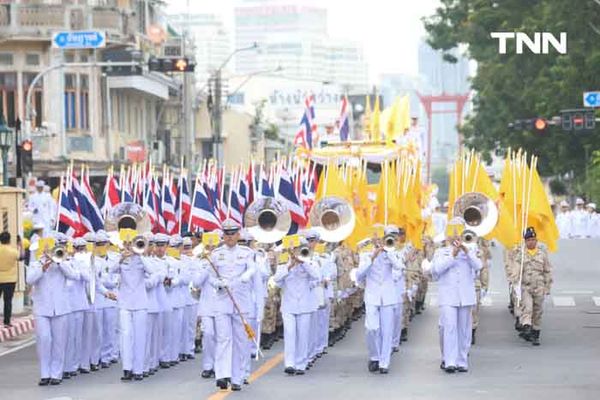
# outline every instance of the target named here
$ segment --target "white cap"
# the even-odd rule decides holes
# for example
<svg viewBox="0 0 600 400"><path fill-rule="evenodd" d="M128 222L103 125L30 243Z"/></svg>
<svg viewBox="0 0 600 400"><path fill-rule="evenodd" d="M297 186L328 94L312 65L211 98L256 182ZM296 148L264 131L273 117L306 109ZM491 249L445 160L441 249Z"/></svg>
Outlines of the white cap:
<svg viewBox="0 0 600 400"><path fill-rule="evenodd" d="M87 245L87 241L83 237L79 237L75 239L74 238L73 245L75 247L84 247Z"/></svg>
<svg viewBox="0 0 600 400"><path fill-rule="evenodd" d="M305 230L300 233L301 235L302 236L308 240L318 240L320 239L320 235L319 234L316 230L312 229L309 229Z"/></svg>
<svg viewBox="0 0 600 400"><path fill-rule="evenodd" d="M448 208L449 206L449 202L447 201L446 200L443 204L444 209L445 208Z"/></svg>
<svg viewBox="0 0 600 400"><path fill-rule="evenodd" d="M581 198L577 198L575 204L578 205L584 205L585 203L583 199Z"/></svg>
<svg viewBox="0 0 600 400"><path fill-rule="evenodd" d="M171 237L169 241L169 246L172 247L176 247L181 246L183 241L180 235L175 235Z"/></svg>
<svg viewBox="0 0 600 400"><path fill-rule="evenodd" d="M109 242L110 240L110 238L106 231L102 230L98 230L100 231L96 232L96 243L102 243Z"/></svg>
<svg viewBox="0 0 600 400"><path fill-rule="evenodd" d="M169 242L169 238L166 234L162 233L157 233L154 237L154 242L157 244L168 244Z"/></svg>
<svg viewBox="0 0 600 400"><path fill-rule="evenodd" d="M560 207L569 207L569 203L565 200L562 200L560 203Z"/></svg>
<svg viewBox="0 0 600 400"><path fill-rule="evenodd" d="M34 225L32 229L34 230L38 230L42 229L41 230L45 229L45 225L42 223L38 223L34 224Z"/></svg>
<svg viewBox="0 0 600 400"><path fill-rule="evenodd" d="M39 188L43 188L45 186L45 182L42 180L38 180L36 183L36 187Z"/></svg>
<svg viewBox="0 0 600 400"><path fill-rule="evenodd" d="M182 244L184 247L187 246L191 246L193 245L192 241L190 237L184 237L182 240Z"/></svg>
<svg viewBox="0 0 600 400"><path fill-rule="evenodd" d="M96 235L92 232L87 232L83 237L84 240L89 243L95 243L97 239L96 240Z"/></svg>
<svg viewBox="0 0 600 400"><path fill-rule="evenodd" d="M400 233L400 229L395 225L386 225L384 229L384 235L393 235L391 234L399 235Z"/></svg>
<svg viewBox="0 0 600 400"><path fill-rule="evenodd" d="M587 208L590 208L595 210L596 208L596 204L594 203L588 203L587 206Z"/></svg>

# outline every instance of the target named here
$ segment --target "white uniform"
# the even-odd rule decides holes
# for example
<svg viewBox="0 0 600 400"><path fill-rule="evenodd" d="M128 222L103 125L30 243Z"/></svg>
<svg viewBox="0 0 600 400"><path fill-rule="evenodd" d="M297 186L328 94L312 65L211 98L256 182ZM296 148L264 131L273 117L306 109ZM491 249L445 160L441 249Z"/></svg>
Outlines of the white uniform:
<svg viewBox="0 0 600 400"><path fill-rule="evenodd" d="M476 256L476 252L470 249L467 255L461 251L455 258L452 256L453 246L447 246L437 250L434 255L431 272L434 280L438 281L438 304L440 308L440 327L443 361L446 367L457 367L468 368L468 355L471 344L472 328L472 306L476 304L475 279L482 266L481 260Z"/></svg>
<svg viewBox="0 0 600 400"><path fill-rule="evenodd" d="M573 235L573 221L571 215L571 211L567 211L565 212L559 211L556 216L555 221L559 230L560 236L562 238L571 238Z"/></svg>
<svg viewBox="0 0 600 400"><path fill-rule="evenodd" d="M45 225L45 234L49 233L54 227L57 211L56 203L50 194L45 192L36 192L30 196L27 204L28 208L32 213L32 221L35 225L39 223Z"/></svg>
<svg viewBox="0 0 600 400"><path fill-rule="evenodd" d="M115 292L118 282L117 276L109 272L110 266L118 260L108 255L104 257L95 256L96 281L96 299L95 297L97 336L96 345L92 359L97 360L102 364L107 364L117 357L118 350L114 348L115 344L118 340L117 326L118 322L118 314L116 306L116 301L108 299L104 295L104 290Z"/></svg>
<svg viewBox="0 0 600 400"><path fill-rule="evenodd" d="M214 371L215 363L216 337L215 321L216 309L216 289L210 283L209 277L211 273L211 267L207 260L202 260L198 271L193 280L193 286L200 290L200 297L198 307L198 314L201 319L202 339L202 367L203 371Z"/></svg>
<svg viewBox="0 0 600 400"><path fill-rule="evenodd" d="M573 231L572 232L572 236L575 238L582 238L586 237L588 228L588 212L583 209L576 209L571 212L572 224Z"/></svg>
<svg viewBox="0 0 600 400"><path fill-rule="evenodd" d="M71 267L77 274L78 278L74 280L70 280L66 283L71 312L69 316L68 340L67 341L65 371L70 372L76 372L80 370L85 373L90 371L90 351L88 344L93 326L93 316L87 312L90 306L86 296L86 286L90 279L89 272L89 254L85 253L76 253L69 262Z"/></svg>

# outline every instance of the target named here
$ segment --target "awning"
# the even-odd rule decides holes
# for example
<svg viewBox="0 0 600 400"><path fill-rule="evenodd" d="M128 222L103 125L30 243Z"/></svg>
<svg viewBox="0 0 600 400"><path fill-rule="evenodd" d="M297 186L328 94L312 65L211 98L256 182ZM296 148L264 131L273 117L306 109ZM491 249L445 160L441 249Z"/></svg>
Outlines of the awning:
<svg viewBox="0 0 600 400"><path fill-rule="evenodd" d="M135 90L143 93L152 95L165 100L169 99L169 86L167 82L156 79L152 76L142 75L131 75L127 76L112 76L108 77L108 84L110 89L126 89Z"/></svg>

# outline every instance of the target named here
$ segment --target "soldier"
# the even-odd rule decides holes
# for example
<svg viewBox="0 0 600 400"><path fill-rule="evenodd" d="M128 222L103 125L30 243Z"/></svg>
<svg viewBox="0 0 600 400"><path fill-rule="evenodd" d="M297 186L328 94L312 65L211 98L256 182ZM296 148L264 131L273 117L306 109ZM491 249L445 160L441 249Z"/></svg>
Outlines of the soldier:
<svg viewBox="0 0 600 400"><path fill-rule="evenodd" d="M248 346L244 323L252 305L250 286L254 275L256 273L251 249L238 245L240 225L228 218L222 223L223 233L223 245L214 250L210 256L210 260L214 266L209 278L212 286L218 290L215 299L216 350L215 355L215 366L216 384L220 389L225 390L231 385L231 390L239 391L244 378L244 364Z"/></svg>
<svg viewBox="0 0 600 400"><path fill-rule="evenodd" d="M471 307L476 304L474 281L476 275L481 268L481 262L473 250L469 250L461 241L461 235L464 228L464 219L455 216L448 224L447 236L448 242L446 246L437 250L434 256L431 268L431 274L434 280L438 281L438 302L440 310L440 342L442 350L442 361L441 366L447 373L462 372L468 372L468 355L471 343L472 323Z"/></svg>
<svg viewBox="0 0 600 400"><path fill-rule="evenodd" d="M481 303L482 299L486 297L489 286L489 270L491 259L491 254L488 241L482 238L478 238L478 251L477 255L481 259L482 267L475 280L476 297L477 301L472 310L472 335L471 344L474 345L476 341L476 331L479 325L479 316Z"/></svg>
<svg viewBox="0 0 600 400"><path fill-rule="evenodd" d="M193 240L189 237L182 238L182 253L181 258L185 273L187 276L188 283L183 290L185 302L184 319L184 340L183 353L184 357L190 360L195 359L194 353L196 329L198 316L198 297L194 295L190 287L189 283L193 281L200 270L201 264L197 258L192 254L193 246Z"/></svg>
<svg viewBox="0 0 600 400"><path fill-rule="evenodd" d="M361 254L361 261L356 274L357 281L365 284L364 299L366 309L365 326L367 333L367 343L369 351L368 371L373 372L378 371L382 374L387 374L389 370L389 364L392 352L392 346L394 330L394 310L399 300L396 283L401 277L404 266L397 252L393 251L388 252L384 250L379 244L371 254L365 253Z"/></svg>
<svg viewBox="0 0 600 400"><path fill-rule="evenodd" d="M62 381L64 368L68 323L68 316L70 312L69 297L66 284L68 280L76 280L80 277L77 272L72 269L69 262L61 261L57 256L54 260L49 256L53 249L46 249L42 259L31 264L26 275L27 284L33 285L33 310L35 317L36 338L37 350L40 366L41 378L38 384L42 386L51 385L59 385Z"/></svg>
<svg viewBox="0 0 600 400"><path fill-rule="evenodd" d="M419 288L416 299L416 314L420 314L425 308L425 300L427 293L428 289L428 285L429 279L423 272L421 267L421 279L419 283ZM428 235L423 235L423 245L422 256L420 262L422 266L423 260L431 261L433 257L436 247L434 242L432 238Z"/></svg>
<svg viewBox="0 0 600 400"><path fill-rule="evenodd" d="M298 249L293 249L291 256L291 260L286 264L279 265L273 278L275 282L282 290L282 298L281 311L284 324L284 350L285 354L284 361L285 367L284 372L289 375L303 375L307 367L309 355L309 347L311 323L311 314L317 309L316 298L311 293L311 284L319 278L318 266L311 260L300 260L297 255ZM309 245L305 238L301 238L301 246Z"/></svg>
<svg viewBox="0 0 600 400"><path fill-rule="evenodd" d="M422 274L418 252L411 243L406 241L406 234L403 228L398 228L398 247L406 269L404 275L405 283L405 287L403 303L403 317L400 341L404 342L408 340L408 327L414 313L415 297Z"/></svg>
<svg viewBox="0 0 600 400"><path fill-rule="evenodd" d="M45 182L39 179L36 183L36 192L29 197L27 205L29 211L33 214L32 221L35 224L40 224L44 225L44 234L48 235L55 224L56 208L56 203L50 194L45 192L44 191Z"/></svg>
<svg viewBox="0 0 600 400"><path fill-rule="evenodd" d="M551 286L553 281L552 276L552 269L546 247L538 243L536 233L533 227L528 227L524 233L525 245L525 251L519 250L516 256L517 261L524 257L523 263L521 296L522 306L522 313L520 318L523 329L520 336L536 346L540 345L541 318L543 313L543 304L546 297L550 295Z"/></svg>
<svg viewBox="0 0 600 400"><path fill-rule="evenodd" d="M151 233L145 236L147 243L146 251L142 259L147 268L153 271L145 278L145 285L148 298L148 307L146 333L146 340L145 363L143 377L147 377L156 373L158 369L159 335L160 335L159 318L161 307L158 291L164 279L164 270L154 256L155 248L155 241L154 237Z"/></svg>
<svg viewBox="0 0 600 400"><path fill-rule="evenodd" d="M267 295L265 302L264 318L261 327L261 347L267 350L271 348L276 339L276 323L278 318L279 308L279 288L273 283L272 278L267 280ZM266 265L271 275L275 273L277 265L277 254L273 248L266 253Z"/></svg>

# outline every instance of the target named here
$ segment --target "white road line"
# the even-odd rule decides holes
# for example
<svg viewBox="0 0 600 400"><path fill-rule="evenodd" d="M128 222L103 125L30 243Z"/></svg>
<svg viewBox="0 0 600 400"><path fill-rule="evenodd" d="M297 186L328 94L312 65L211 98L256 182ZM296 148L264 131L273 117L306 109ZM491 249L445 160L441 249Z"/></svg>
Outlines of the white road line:
<svg viewBox="0 0 600 400"><path fill-rule="evenodd" d="M571 290L567 291L560 291L559 293L567 295L590 295L594 293L594 291L592 290Z"/></svg>
<svg viewBox="0 0 600 400"><path fill-rule="evenodd" d="M595 305L600 307L600 297L592 297L593 301Z"/></svg>
<svg viewBox="0 0 600 400"><path fill-rule="evenodd" d="M0 353L0 357L5 356L30 346L35 343L36 343L34 336L27 341L26 342L8 350L2 353Z"/></svg>
<svg viewBox="0 0 600 400"><path fill-rule="evenodd" d="M554 296L552 297L553 305L556 307L572 307L576 306L574 298L571 296Z"/></svg>

